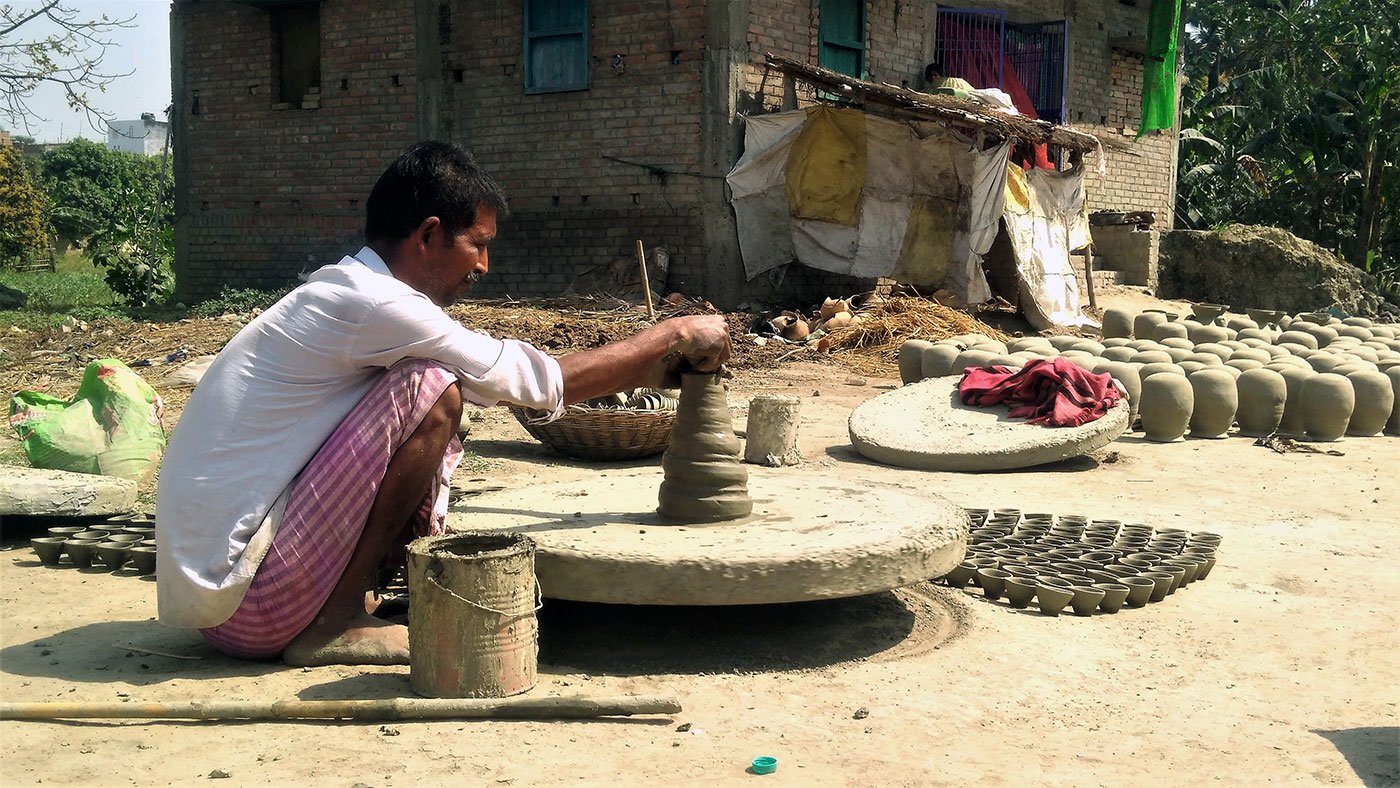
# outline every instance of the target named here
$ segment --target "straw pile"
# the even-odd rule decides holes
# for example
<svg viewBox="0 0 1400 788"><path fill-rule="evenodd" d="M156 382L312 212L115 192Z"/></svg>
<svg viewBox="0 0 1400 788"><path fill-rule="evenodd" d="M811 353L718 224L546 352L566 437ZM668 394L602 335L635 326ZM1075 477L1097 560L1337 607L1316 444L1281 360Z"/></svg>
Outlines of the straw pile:
<svg viewBox="0 0 1400 788"><path fill-rule="evenodd" d="M981 334L1004 342L1010 339L1008 335L979 321L971 315L922 298L897 296L866 305L860 312L861 321L835 330L821 341L829 352L847 351L893 363L897 360L899 346L908 339L940 340L961 334Z"/></svg>

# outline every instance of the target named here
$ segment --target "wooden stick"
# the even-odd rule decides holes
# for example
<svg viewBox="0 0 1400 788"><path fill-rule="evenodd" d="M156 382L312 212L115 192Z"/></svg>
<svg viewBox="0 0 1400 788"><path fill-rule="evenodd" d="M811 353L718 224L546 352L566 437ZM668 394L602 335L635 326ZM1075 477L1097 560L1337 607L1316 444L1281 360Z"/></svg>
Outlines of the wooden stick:
<svg viewBox="0 0 1400 788"><path fill-rule="evenodd" d="M604 717L679 713L682 707L676 699L667 697L635 696L589 698L560 697L488 699L412 698L357 700L210 701L206 702L16 702L0 703L0 720L111 719L278 720L313 719L349 719L372 722L404 720L465 719L580 719Z"/></svg>
<svg viewBox="0 0 1400 788"><path fill-rule="evenodd" d="M638 258L647 309L648 319L655 322L655 314L652 295L649 285L649 276L646 264L643 243L640 239L636 241Z"/></svg>
<svg viewBox="0 0 1400 788"><path fill-rule="evenodd" d="M1087 291L1089 300L1089 304L1092 309L1097 307L1094 284L1092 264L1093 264L1092 244L1085 246L1085 266L1087 281Z"/></svg>

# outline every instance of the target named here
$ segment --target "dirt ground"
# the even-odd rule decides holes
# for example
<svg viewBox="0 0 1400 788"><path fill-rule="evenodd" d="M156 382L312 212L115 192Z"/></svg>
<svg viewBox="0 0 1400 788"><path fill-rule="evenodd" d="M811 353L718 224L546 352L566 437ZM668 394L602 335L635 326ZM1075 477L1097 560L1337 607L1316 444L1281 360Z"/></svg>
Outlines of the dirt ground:
<svg viewBox="0 0 1400 788"><path fill-rule="evenodd" d="M844 424L852 408L895 382L806 363L739 372L729 392L738 428L750 395L772 391L803 396L802 447L807 463L787 471L895 484L947 497L960 505L1071 513L1218 532L1225 538L1213 575L1157 604L1112 615L1045 617L931 583L855 600L757 608L657 610L549 602L541 614L540 695L673 694L685 707L675 718L579 722L219 723L0 723L0 784L203 784L216 769L230 776L227 785L512 785L725 784L757 779L785 785L1154 785L1166 783L1400 785L1400 576L1394 565L1400 542L1400 439L1349 439L1334 445L1346 455L1276 454L1240 437L1159 445L1129 434L1096 457L1021 472L966 474L908 471L869 464L851 451ZM155 624L153 582L91 570L41 567L11 533L0 559L0 697L7 701L156 701L411 697L406 668L288 668L277 663L243 663L218 656L197 636ZM458 487L588 479L603 473L661 473L656 461L594 467L559 459L529 438L504 409L491 409L473 426L467 447L481 457L458 472ZM762 778L745 773L758 754L778 757L778 773Z"/></svg>

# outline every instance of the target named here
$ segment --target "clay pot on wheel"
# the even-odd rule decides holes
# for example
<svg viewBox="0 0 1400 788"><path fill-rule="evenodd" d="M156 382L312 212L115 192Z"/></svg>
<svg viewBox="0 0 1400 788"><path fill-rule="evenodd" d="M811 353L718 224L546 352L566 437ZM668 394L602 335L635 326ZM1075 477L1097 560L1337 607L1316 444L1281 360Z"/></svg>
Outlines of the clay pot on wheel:
<svg viewBox="0 0 1400 788"><path fill-rule="evenodd" d="M1058 616L1065 606L1069 604L1074 595L1073 590L1067 585L1057 579L1051 578L1040 578L1037 583L1036 592L1036 597L1040 611L1045 615Z"/></svg>
<svg viewBox="0 0 1400 788"><path fill-rule="evenodd" d="M1148 440L1159 442L1173 442L1181 439L1189 424L1194 405L1193 389L1190 382L1183 376L1167 374L1157 374L1143 380L1140 411L1142 425Z"/></svg>
<svg viewBox="0 0 1400 788"><path fill-rule="evenodd" d="M1193 405L1189 421L1191 437L1204 438L1222 438L1227 435L1234 421L1238 404L1238 395L1235 379L1223 370L1208 368L1190 374L1188 379L1192 389Z"/></svg>
<svg viewBox="0 0 1400 788"><path fill-rule="evenodd" d="M1354 408L1346 429L1346 435L1362 437L1378 435L1384 430L1395 406L1395 397L1390 378L1385 374L1375 371L1357 371L1347 375L1354 391Z"/></svg>
<svg viewBox="0 0 1400 788"><path fill-rule="evenodd" d="M1343 376L1323 372L1305 381L1301 395L1304 426L1308 438L1318 441L1336 441L1345 434L1355 406L1355 395L1351 381Z"/></svg>
<svg viewBox="0 0 1400 788"><path fill-rule="evenodd" d="M1282 422L1287 400L1288 390L1286 379L1280 373L1265 369L1257 369L1244 372L1236 382L1238 389L1238 408L1236 416L1241 434L1250 437L1262 437L1276 432Z"/></svg>

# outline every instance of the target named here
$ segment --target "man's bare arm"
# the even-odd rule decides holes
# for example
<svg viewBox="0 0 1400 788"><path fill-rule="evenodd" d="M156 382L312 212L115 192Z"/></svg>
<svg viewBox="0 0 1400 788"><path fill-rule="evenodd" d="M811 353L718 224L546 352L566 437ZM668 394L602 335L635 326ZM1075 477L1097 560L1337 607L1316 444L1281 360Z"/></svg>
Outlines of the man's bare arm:
<svg viewBox="0 0 1400 788"><path fill-rule="evenodd" d="M693 316L669 319L650 327L629 338L598 348L574 353L558 358L564 380L564 396L566 405L641 386L661 386L684 358L695 371L714 372L730 357L731 348L726 324L722 316Z"/></svg>

